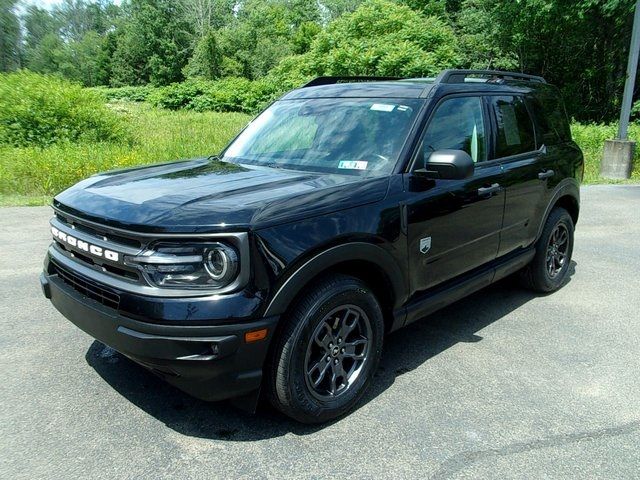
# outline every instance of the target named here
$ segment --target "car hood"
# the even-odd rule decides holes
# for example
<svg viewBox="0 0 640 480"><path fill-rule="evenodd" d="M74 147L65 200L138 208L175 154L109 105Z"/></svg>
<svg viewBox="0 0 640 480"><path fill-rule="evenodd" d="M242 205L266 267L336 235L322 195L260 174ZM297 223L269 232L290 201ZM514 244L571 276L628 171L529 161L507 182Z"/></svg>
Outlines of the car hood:
<svg viewBox="0 0 640 480"><path fill-rule="evenodd" d="M240 165L206 159L197 159L160 165L109 172L96 175L78 183L55 197L54 207L63 212L116 227L152 232L208 232L220 230L257 228L292 221L306 216L323 214L381 200L387 192L388 177L367 179L351 175L323 174Z"/></svg>

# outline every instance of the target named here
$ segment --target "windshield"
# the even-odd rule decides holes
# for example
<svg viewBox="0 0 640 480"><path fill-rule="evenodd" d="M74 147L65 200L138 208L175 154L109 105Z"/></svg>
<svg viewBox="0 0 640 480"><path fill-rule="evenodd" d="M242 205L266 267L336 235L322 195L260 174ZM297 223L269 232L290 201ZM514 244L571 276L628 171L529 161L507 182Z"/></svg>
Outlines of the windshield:
<svg viewBox="0 0 640 480"><path fill-rule="evenodd" d="M307 99L278 101L256 118L224 152L223 160L239 163L300 170L361 175L385 175L392 172L409 131L415 120L421 100L405 99L370 99L333 98L329 99Z"/></svg>

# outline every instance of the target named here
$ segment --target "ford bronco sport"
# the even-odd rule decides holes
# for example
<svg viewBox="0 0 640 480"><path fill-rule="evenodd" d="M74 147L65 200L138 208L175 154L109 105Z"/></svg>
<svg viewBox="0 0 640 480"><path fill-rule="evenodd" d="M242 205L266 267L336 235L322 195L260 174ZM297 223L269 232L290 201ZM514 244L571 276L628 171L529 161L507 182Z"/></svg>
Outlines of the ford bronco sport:
<svg viewBox="0 0 640 480"><path fill-rule="evenodd" d="M583 173L583 154L573 141L559 92L540 77L497 71L446 70L435 79L343 78L322 77L283 96L253 120L219 156L110 172L88 178L54 197L51 230L53 237L41 278L44 294L64 316L86 332L194 396L206 400L234 399L246 408L255 408L260 390L280 411L302 422L322 422L340 416L354 407L371 381L382 351L384 336L516 271L535 292L551 292L563 285L570 264L579 205L579 186Z"/></svg>

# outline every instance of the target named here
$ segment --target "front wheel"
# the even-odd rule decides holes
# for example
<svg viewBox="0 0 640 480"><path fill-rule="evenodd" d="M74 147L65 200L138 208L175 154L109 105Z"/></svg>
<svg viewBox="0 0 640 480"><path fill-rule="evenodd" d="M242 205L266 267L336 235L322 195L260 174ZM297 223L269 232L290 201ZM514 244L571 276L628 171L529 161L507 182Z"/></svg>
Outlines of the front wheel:
<svg viewBox="0 0 640 480"><path fill-rule="evenodd" d="M286 415L305 423L320 423L339 417L353 408L364 393L377 366L381 354L384 326L381 309L373 293L358 279L343 275L335 275L320 282L299 301L287 317L272 356L267 373L268 391L272 404Z"/></svg>
<svg viewBox="0 0 640 480"><path fill-rule="evenodd" d="M532 262L521 273L526 286L537 292L546 293L554 291L561 287L564 282L568 272L571 260L574 242L574 226L572 218L566 210L560 207L556 207L551 212L546 222L542 233L535 246L536 252Z"/></svg>

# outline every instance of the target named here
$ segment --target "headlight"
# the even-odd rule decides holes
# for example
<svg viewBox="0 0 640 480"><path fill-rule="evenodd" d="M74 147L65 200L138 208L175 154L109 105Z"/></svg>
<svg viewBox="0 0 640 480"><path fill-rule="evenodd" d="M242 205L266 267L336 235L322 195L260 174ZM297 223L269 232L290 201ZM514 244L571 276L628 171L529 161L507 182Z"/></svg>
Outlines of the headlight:
<svg viewBox="0 0 640 480"><path fill-rule="evenodd" d="M173 244L164 242L155 245L149 250L137 256L131 256L125 257L125 263L134 266L140 270L150 283L158 287L169 288L194 289L220 289L230 284L236 279L239 269L238 254L234 247L221 242L207 243Z"/></svg>

